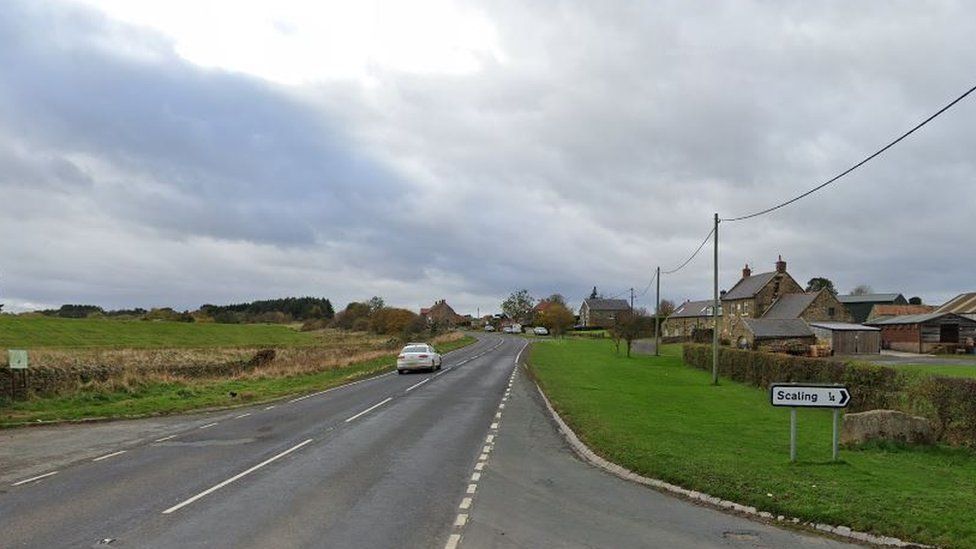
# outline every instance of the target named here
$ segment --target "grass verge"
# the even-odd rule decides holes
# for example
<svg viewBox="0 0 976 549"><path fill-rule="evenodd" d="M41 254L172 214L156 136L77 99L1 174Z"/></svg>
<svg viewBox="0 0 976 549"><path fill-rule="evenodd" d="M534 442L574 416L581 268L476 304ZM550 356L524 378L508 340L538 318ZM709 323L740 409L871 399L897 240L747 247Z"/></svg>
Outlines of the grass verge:
<svg viewBox="0 0 976 549"><path fill-rule="evenodd" d="M951 365L914 364L888 364L885 365L900 370L904 370L922 373L923 374L956 377L976 378L976 365L969 365L965 364Z"/></svg>
<svg viewBox="0 0 976 549"><path fill-rule="evenodd" d="M556 409L590 447L609 460L644 475L779 514L942 546L976 548L976 522L971 511L976 507L976 456L969 450L943 447L915 448L882 445L841 452L841 463L830 463L831 414L825 411L801 410L799 416L798 464L788 463L788 411L769 407L767 392L730 381L711 387L709 374L683 365L676 346L664 346L661 357L617 357L610 341L566 340L536 342L530 355L531 368Z"/></svg>
<svg viewBox="0 0 976 549"><path fill-rule="evenodd" d="M69 421L96 418L130 418L177 413L200 409L228 407L271 400L293 395L330 388L392 370L396 352L391 351L388 355L312 373L274 377L194 380L179 380L141 384L122 390L109 391L99 390L82 391L69 395L47 398L36 398L26 401L0 403L0 427L9 427L38 422ZM438 343L439 350L444 353L472 344L478 340L469 335L455 340Z"/></svg>

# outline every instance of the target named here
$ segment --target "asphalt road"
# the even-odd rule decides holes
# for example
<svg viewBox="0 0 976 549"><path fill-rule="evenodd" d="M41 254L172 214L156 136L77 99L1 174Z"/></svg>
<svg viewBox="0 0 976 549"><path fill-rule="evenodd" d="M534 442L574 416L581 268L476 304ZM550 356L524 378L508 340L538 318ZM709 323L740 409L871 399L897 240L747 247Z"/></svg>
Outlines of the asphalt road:
<svg viewBox="0 0 976 549"><path fill-rule="evenodd" d="M30 477L16 478L0 487L0 547L445 547L595 547L756 546L744 532L758 532L764 546L827 546L827 542L724 515L619 480L577 461L563 444L525 380L514 372L516 357L526 343L520 338L489 335L470 347L446 355L442 372L383 376L298 399L208 416L185 416L185 427L170 424L164 436L102 448L106 453L67 464L67 459L53 460L49 471L34 462Z"/></svg>

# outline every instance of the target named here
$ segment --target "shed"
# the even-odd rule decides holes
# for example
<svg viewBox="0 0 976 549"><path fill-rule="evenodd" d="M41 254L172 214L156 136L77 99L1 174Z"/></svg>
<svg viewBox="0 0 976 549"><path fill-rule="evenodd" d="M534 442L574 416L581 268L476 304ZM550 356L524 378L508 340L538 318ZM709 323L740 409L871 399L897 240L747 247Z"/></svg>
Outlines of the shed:
<svg viewBox="0 0 976 549"><path fill-rule="evenodd" d="M908 302L901 293L880 293L876 294L842 295L837 296L837 298L849 312L854 322L858 323L862 323L867 320L872 308L876 305L880 304L899 305L908 305Z"/></svg>
<svg viewBox="0 0 976 549"><path fill-rule="evenodd" d="M737 330L735 334L737 346L754 348L780 346L806 346L816 344L816 335L803 319L760 319L744 318L741 323L742 330Z"/></svg>
<svg viewBox="0 0 976 549"><path fill-rule="evenodd" d="M880 328L858 324L839 322L813 321L808 324L819 341L829 344L833 353L839 355L872 354L879 354L881 347L881 332Z"/></svg>
<svg viewBox="0 0 976 549"><path fill-rule="evenodd" d="M880 328L883 348L917 353L954 352L958 348L971 348L976 337L976 319L954 313L941 313L936 312L926 314L904 315L869 323Z"/></svg>

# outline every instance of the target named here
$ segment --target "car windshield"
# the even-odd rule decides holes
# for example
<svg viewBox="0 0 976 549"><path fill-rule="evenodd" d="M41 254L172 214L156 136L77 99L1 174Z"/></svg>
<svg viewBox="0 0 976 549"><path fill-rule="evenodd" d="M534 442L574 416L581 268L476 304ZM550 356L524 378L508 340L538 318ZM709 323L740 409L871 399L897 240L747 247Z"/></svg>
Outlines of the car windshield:
<svg viewBox="0 0 976 549"><path fill-rule="evenodd" d="M421 345L416 345L412 346L408 346L403 349L402 353L424 353L428 352L427 346Z"/></svg>

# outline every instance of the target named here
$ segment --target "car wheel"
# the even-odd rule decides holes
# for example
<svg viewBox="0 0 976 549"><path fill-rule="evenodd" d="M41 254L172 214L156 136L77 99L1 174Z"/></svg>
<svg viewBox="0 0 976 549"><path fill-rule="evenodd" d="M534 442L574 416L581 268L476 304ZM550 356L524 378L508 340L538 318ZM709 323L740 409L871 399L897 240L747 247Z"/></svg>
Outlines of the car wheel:
<svg viewBox="0 0 976 549"><path fill-rule="evenodd" d="M402 369L398 369L397 372L399 375L403 375L405 372L406 371Z"/></svg>

